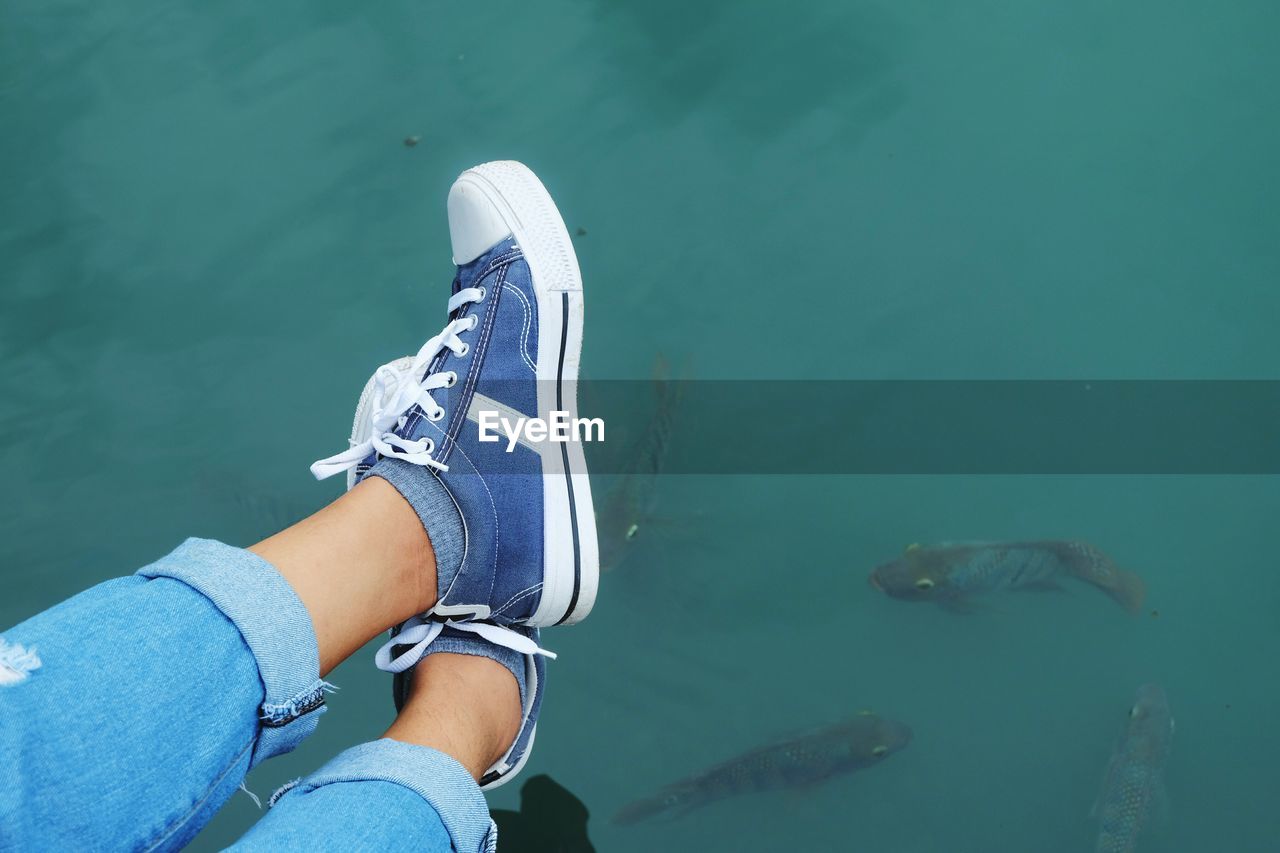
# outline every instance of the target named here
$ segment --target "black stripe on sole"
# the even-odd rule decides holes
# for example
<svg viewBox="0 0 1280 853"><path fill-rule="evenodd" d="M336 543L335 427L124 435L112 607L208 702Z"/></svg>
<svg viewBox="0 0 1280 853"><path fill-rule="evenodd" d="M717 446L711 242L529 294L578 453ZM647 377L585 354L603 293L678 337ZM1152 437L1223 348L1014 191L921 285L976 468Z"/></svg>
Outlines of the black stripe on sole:
<svg viewBox="0 0 1280 853"><path fill-rule="evenodd" d="M560 625L573 613L579 599L581 579L581 560L579 534L576 516L576 507L567 452L567 443L561 445L565 482L568 493L574 557L574 583L572 597L564 614L553 624ZM567 328L569 320L569 301L567 292L562 292L562 332L557 373L557 410L564 411L562 380L567 341Z"/></svg>

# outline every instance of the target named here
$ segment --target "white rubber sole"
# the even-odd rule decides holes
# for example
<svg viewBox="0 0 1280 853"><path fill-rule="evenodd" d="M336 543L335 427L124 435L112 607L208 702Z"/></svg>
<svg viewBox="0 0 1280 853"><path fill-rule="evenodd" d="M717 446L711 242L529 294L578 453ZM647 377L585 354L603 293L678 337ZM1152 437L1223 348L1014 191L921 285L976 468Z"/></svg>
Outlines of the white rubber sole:
<svg viewBox="0 0 1280 853"><path fill-rule="evenodd" d="M534 289L538 299L539 336L537 366L539 417L549 418L551 411L565 411L570 419L578 417L577 392L584 313L581 273L568 231L549 193L530 169L515 161L494 161L467 170L456 180L483 194L493 204L520 247L532 273ZM542 453L544 500L544 583L538 608L526 624L535 627L577 623L587 616L595 603L599 579L599 558L593 504L583 448L580 442L550 444Z"/></svg>

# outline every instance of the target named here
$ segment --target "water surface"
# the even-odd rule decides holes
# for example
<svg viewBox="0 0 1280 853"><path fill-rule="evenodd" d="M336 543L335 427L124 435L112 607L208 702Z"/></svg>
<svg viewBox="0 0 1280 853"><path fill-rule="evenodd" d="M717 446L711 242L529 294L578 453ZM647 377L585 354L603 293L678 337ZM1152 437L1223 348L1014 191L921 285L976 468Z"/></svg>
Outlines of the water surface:
<svg viewBox="0 0 1280 853"><path fill-rule="evenodd" d="M373 366L410 351L439 327L451 270L442 199L454 174L483 159L518 157L540 172L574 228L589 295L585 366L594 377L646 377L659 350L700 378L1277 378L1280 257L1276 193L1280 8L1264 0L1228 4L840 2L789 3L554 0L543 4L300 3L138 6L7 0L0 49L0 271L0 461L9 487L0 502L0 624L10 624L99 580L132 571L192 534L245 544L332 498L337 485L310 481L307 464L340 448L355 396ZM1079 851L1092 848L1088 810L1137 685L1160 681L1179 724L1167 775L1171 815L1143 850L1272 850L1279 586L1272 539L1280 486L1270 477L1027 477L679 477L660 484L657 511L672 522L607 579L590 622L544 638L558 652L530 773L547 773L586 802L599 850ZM1003 598L965 618L888 601L866 585L866 573L916 540L1087 538L1148 579L1150 612L1130 619L1093 592ZM724 801L672 822L612 828L606 817L654 788L796 729L830 722L863 708L910 722L916 739L882 766L809 790ZM295 753L255 770L247 786L264 795L347 746L380 734L392 715L388 684L365 650L331 677L341 687L318 733ZM211 851L235 839L259 814L238 794L191 847ZM495 807L515 808L512 785L491 796Z"/></svg>

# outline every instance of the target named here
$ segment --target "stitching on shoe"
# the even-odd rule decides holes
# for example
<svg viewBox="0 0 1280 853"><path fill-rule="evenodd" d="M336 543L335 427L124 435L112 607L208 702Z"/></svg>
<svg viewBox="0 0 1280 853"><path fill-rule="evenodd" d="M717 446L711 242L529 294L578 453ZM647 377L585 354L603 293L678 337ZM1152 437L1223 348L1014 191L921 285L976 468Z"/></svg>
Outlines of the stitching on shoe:
<svg viewBox="0 0 1280 853"><path fill-rule="evenodd" d="M435 477L454 505L462 524L463 530L464 552L457 571L448 588L444 593L439 595L437 601L442 602L447 598L464 574L468 556L470 552L469 544L470 536L465 516L456 498L442 478L432 472L431 475Z"/></svg>
<svg viewBox="0 0 1280 853"><path fill-rule="evenodd" d="M494 522L493 551L492 564L488 567L489 591L485 597L486 601L491 597L496 576L498 529L498 515L496 511L496 504L484 478L461 446L455 446L471 467L475 477L480 481L485 490L491 505L493 522ZM463 567L459 571L459 577L465 569L465 561Z"/></svg>
<svg viewBox="0 0 1280 853"><path fill-rule="evenodd" d="M523 255L522 251L517 245L503 254L491 259L490 263L486 266L484 274L476 279L481 280L486 277L495 270L498 266L508 265L515 260L519 259Z"/></svg>
<svg viewBox="0 0 1280 853"><path fill-rule="evenodd" d="M431 473L444 489L457 511L463 527L464 551L458 570L448 588L443 594L438 595L438 603L443 603L466 572L467 562L471 552L470 543L470 532L465 515L457 499L442 478L435 474ZM438 425L428 420L426 424L426 429L436 429L443 437L443 432ZM490 492L489 497L491 506L494 506L495 529L496 531L496 507ZM463 455L471 465L469 457L463 451ZM496 535L495 537L495 554L496 552ZM473 472L476 467L472 464ZM486 492L489 489L485 484ZM483 485L483 478L480 478Z"/></svg>
<svg viewBox="0 0 1280 853"><path fill-rule="evenodd" d="M511 291L521 300L524 311L523 325L520 348L520 355L528 367L536 374L536 366L528 355L528 341L532 323L532 310L528 299L519 289L504 280L502 284L502 289Z"/></svg>
<svg viewBox="0 0 1280 853"><path fill-rule="evenodd" d="M484 322L471 353L472 363L455 411L445 432L444 448L439 457L440 461L447 464L448 458L457 443L455 437L462 424L479 379L483 359L486 354L496 315L500 305L500 296L507 268L504 266L494 271L496 280L493 284L493 299L485 313ZM485 280L481 278L477 282Z"/></svg>
<svg viewBox="0 0 1280 853"><path fill-rule="evenodd" d="M411 435L413 431L424 418L424 414L421 408L415 404L406 417L405 427L402 430L405 436Z"/></svg>
<svg viewBox="0 0 1280 853"><path fill-rule="evenodd" d="M530 596L542 588L544 583L540 582L515 594L506 602L500 607L490 613L491 617L502 613L510 607L520 599Z"/></svg>
<svg viewBox="0 0 1280 853"><path fill-rule="evenodd" d="M491 259L481 274L474 279L478 285L491 275L524 256L519 246L513 246L505 252ZM455 442L451 435L462 424L459 420L457 423L450 423L448 431L442 430L443 438L439 446L438 460L445 465ZM425 418L425 414L420 406L414 406L407 415L403 435L410 435ZM478 363L481 348L479 344L475 349L476 358L472 365ZM434 362L426 368L429 372L435 366ZM500 290L504 275L497 283ZM464 385L464 394L461 399L466 400ZM443 354L439 360L443 364ZM462 409L465 418L465 405ZM496 303L492 308L496 311ZM420 381L422 377L414 377ZM483 342L483 337L477 343ZM457 419L457 412L453 418Z"/></svg>

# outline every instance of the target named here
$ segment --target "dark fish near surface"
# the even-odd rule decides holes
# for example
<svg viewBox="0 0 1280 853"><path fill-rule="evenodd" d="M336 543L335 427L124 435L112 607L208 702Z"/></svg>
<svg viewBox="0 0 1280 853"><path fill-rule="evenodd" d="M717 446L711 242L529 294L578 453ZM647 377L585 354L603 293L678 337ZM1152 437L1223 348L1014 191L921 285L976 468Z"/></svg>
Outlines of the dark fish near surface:
<svg viewBox="0 0 1280 853"><path fill-rule="evenodd" d="M663 469L672 433L672 427L680 396L676 383L670 379L666 361L659 356L654 371L655 406L651 417L639 441L629 454L628 462L615 485L609 490L596 513L601 569L607 571L620 565L652 511L657 478Z"/></svg>
<svg viewBox="0 0 1280 853"><path fill-rule="evenodd" d="M903 723L864 713L852 719L797 737L755 749L695 775L666 786L652 796L628 804L614 816L613 823L628 824L658 816L675 817L707 804L736 795L812 786L836 776L874 765L907 745L912 737L911 729Z"/></svg>
<svg viewBox="0 0 1280 853"><path fill-rule="evenodd" d="M1174 723L1163 688L1154 684L1147 684L1139 688L1125 731L1111 759L1100 795L1094 810L1100 826L1096 850L1100 853L1131 853L1136 850L1137 838L1147 824L1152 812L1158 809L1164 798L1163 771L1169 752L1174 731Z"/></svg>
<svg viewBox="0 0 1280 853"><path fill-rule="evenodd" d="M997 590L1058 589L1058 579L1066 577L1078 579L1099 588L1131 612L1140 610L1145 593L1145 584L1136 574L1118 568L1108 556L1090 544L1081 541L1044 541L943 543L925 546L910 545L899 559L876 568L868 578L872 585L892 597L912 601L931 601L945 606L962 608L971 595Z"/></svg>

